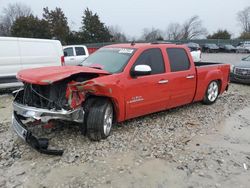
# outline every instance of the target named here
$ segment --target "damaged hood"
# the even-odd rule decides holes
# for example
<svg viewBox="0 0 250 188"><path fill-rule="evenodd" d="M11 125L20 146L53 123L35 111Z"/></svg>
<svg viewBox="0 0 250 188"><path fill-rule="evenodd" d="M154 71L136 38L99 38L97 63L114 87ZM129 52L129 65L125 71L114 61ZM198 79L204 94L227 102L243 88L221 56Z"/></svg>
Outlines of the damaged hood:
<svg viewBox="0 0 250 188"><path fill-rule="evenodd" d="M59 81L71 76L72 75L82 73L93 73L102 75L106 75L111 74L105 70L101 70L82 66L52 66L50 67L43 67L39 68L27 69L19 71L17 75L17 79L28 83L42 85L48 85L53 83L57 81Z"/></svg>

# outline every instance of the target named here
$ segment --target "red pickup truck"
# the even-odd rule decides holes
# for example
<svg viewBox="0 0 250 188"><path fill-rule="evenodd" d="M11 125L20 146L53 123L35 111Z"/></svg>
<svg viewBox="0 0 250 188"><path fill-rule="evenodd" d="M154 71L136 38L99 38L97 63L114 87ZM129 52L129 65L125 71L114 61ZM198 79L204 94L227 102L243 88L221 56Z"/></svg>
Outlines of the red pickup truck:
<svg viewBox="0 0 250 188"><path fill-rule="evenodd" d="M41 152L47 153L48 141L45 139L38 139L29 131L28 126L35 122L45 123L57 120L69 121L78 123L82 132L87 135L92 140L98 140L103 139L109 136L113 123L148 114L199 101L208 104L214 103L219 95L223 93L228 88L229 80L230 66L226 64L202 62L194 63L187 47L183 45L150 43L133 44L119 44L107 46L100 49L91 55L79 66L68 66L48 67L24 70L18 73L17 78L24 83L24 87L16 92L13 104L13 126L18 135Z"/></svg>

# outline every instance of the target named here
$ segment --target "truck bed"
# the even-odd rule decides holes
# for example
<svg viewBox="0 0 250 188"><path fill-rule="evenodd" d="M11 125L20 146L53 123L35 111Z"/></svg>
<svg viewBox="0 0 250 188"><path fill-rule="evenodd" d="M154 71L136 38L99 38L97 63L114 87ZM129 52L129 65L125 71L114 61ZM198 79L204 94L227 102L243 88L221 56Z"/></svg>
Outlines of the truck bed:
<svg viewBox="0 0 250 188"><path fill-rule="evenodd" d="M209 62L194 62L195 66L198 67L202 66L215 65L219 65L224 63Z"/></svg>
<svg viewBox="0 0 250 188"><path fill-rule="evenodd" d="M197 79L197 87L195 99L194 101L201 101L204 96L204 92L206 91L208 85L211 80L218 80L219 77L221 89L220 92L221 93L226 89L229 77L230 65L222 63L210 62L195 62L196 71Z"/></svg>

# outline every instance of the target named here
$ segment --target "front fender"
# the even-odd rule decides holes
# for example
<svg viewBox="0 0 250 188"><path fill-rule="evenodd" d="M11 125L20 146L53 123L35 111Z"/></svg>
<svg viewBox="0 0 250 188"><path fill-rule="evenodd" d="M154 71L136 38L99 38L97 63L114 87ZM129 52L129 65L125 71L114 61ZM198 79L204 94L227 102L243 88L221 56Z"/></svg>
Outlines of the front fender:
<svg viewBox="0 0 250 188"><path fill-rule="evenodd" d="M124 98L123 90L115 79L109 79L105 80L96 78L98 79L94 79L83 82L77 82L73 81L69 83L68 84L66 94L66 98L68 101L69 106L74 109L82 105L86 99L88 95L100 97L105 97L109 98L112 102L114 106L116 115L116 120L119 122L123 120L124 120L125 113Z"/></svg>

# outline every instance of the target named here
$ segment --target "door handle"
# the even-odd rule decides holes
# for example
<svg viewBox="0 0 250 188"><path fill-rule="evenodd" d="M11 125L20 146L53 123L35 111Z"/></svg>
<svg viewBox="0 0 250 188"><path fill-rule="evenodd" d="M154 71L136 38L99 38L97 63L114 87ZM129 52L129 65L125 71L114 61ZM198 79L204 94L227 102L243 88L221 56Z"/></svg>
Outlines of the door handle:
<svg viewBox="0 0 250 188"><path fill-rule="evenodd" d="M188 79L192 79L196 76L192 75L189 75L185 77Z"/></svg>
<svg viewBox="0 0 250 188"><path fill-rule="evenodd" d="M70 58L70 60L76 60L74 58Z"/></svg>
<svg viewBox="0 0 250 188"><path fill-rule="evenodd" d="M169 82L168 80L161 80L157 83L161 84L165 84Z"/></svg>

